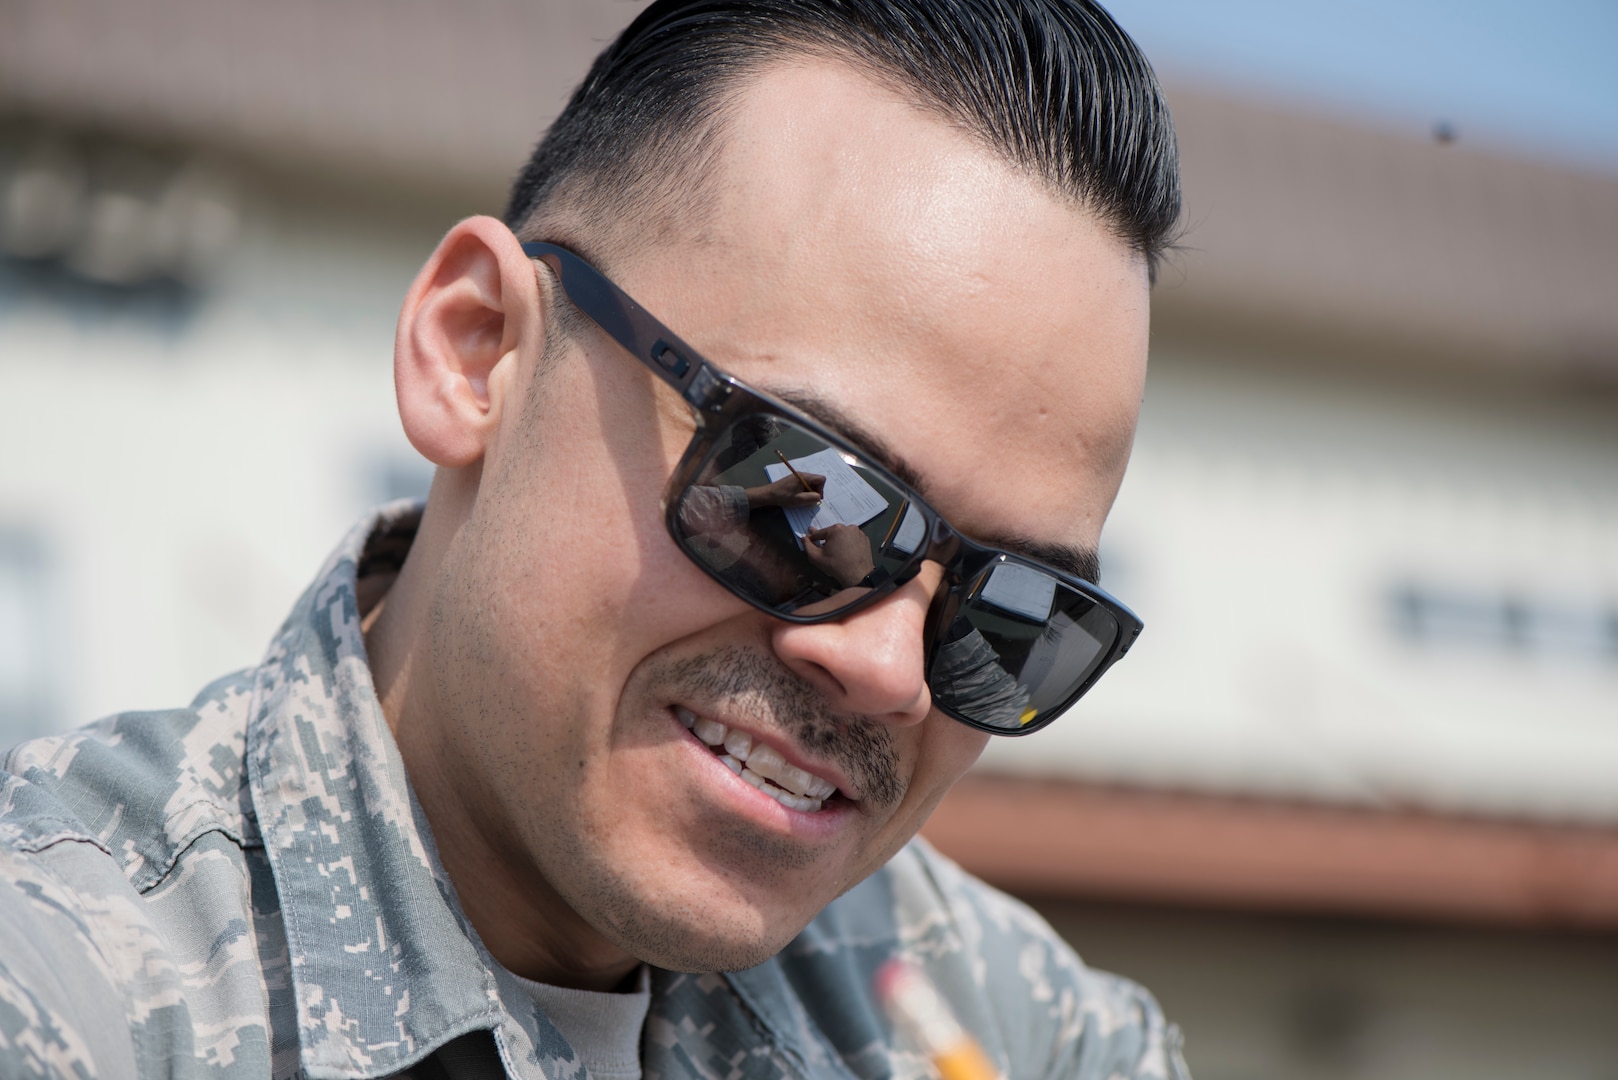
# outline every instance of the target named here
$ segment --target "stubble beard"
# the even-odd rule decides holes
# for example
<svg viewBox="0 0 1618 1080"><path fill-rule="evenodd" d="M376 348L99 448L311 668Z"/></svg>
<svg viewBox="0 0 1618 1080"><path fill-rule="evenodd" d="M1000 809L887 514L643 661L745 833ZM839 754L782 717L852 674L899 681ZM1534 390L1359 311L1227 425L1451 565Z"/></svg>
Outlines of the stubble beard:
<svg viewBox="0 0 1618 1080"><path fill-rule="evenodd" d="M631 708L668 701L699 703L734 719L745 718L752 733L836 763L862 797L857 813L879 815L896 807L906 792L893 736L887 727L862 715L835 713L815 688L770 657L742 646L722 646L688 658L653 663L623 704ZM768 925L773 912L725 915L720 905L706 906L679 888L653 893L649 880L601 858L607 839L565 829L575 874L568 899L600 932L631 955L664 968L695 972L727 971L756 966L777 953L818 911L794 926ZM743 872L752 885L778 895L801 896L824 853L792 838L768 835L746 821L721 818L709 822L701 843L686 848L719 880ZM853 878L829 883L826 903L859 882Z"/></svg>

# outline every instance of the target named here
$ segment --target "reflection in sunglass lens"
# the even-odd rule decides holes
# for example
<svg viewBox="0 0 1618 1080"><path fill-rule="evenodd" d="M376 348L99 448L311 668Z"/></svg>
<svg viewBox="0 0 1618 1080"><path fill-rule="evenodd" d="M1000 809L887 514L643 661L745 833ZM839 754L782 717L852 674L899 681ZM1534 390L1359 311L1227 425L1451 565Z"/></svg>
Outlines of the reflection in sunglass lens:
<svg viewBox="0 0 1618 1080"><path fill-rule="evenodd" d="M734 590L783 615L814 605L818 614L854 602L872 586L901 575L913 561L924 532L922 514L911 511L907 497L876 471L787 419L758 414L735 421L722 433L695 480L679 495L674 521L677 540L698 563Z"/></svg>
<svg viewBox="0 0 1618 1080"><path fill-rule="evenodd" d="M928 678L934 700L948 710L999 732L1018 733L1040 727L1069 703L1110 653L1120 631L1116 619L1103 607L1038 568L1003 560L974 582L952 625L940 636Z"/></svg>

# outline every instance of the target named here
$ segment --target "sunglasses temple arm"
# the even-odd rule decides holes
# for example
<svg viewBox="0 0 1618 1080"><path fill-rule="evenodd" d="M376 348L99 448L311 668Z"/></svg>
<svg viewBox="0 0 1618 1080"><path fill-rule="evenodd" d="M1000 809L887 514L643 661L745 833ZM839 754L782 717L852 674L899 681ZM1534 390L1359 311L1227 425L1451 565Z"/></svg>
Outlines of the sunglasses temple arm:
<svg viewBox="0 0 1618 1080"><path fill-rule="evenodd" d="M699 353L651 315L632 298L584 260L561 247L543 242L524 242L521 249L530 257L545 263L554 272L567 298L602 330L694 405L699 403L719 381Z"/></svg>

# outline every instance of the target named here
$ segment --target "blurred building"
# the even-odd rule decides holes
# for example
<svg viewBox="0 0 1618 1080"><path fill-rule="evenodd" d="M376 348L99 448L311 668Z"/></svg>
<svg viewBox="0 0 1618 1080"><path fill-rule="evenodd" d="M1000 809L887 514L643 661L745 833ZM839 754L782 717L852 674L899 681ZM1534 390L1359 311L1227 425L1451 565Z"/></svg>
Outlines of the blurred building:
<svg viewBox="0 0 1618 1080"><path fill-rule="evenodd" d="M1147 619L1143 643L1069 718L1032 740L999 740L928 826L932 841L990 879L1034 900L1090 960L1143 978L1187 1028L1189 1060L1201 1080L1597 1078L1618 1069L1618 546L1618 178L1559 170L1179 86L1173 95L1185 161L1189 233L1157 286L1151 375L1134 462L1105 540L1106 584ZM115 709L176 704L216 674L251 663L340 533L371 502L424 491L429 473L399 433L390 387L391 327L405 286L444 228L464 213L499 210L506 182L596 51L640 4L490 0L441 6L0 0L0 727L0 743L68 727Z"/></svg>
<svg viewBox="0 0 1618 1080"><path fill-rule="evenodd" d="M1185 163L1189 234L1156 290L1151 374L1134 460L1103 544L1108 585L1146 618L1143 641L1073 714L1035 739L998 741L928 826L935 843L1011 890L1035 897L1092 960L1141 974L1187 1023L1191 1062L1213 1077L1592 1077L1618 1074L1618 976L1618 527L1618 178L1569 172L1182 89L1172 95Z"/></svg>

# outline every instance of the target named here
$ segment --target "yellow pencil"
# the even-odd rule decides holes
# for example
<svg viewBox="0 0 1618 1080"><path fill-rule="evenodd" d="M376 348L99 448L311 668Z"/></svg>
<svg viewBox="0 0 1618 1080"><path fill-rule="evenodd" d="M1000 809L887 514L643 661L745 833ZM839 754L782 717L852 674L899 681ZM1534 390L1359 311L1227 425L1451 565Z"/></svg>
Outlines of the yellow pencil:
<svg viewBox="0 0 1618 1080"><path fill-rule="evenodd" d="M875 992L896 1028L929 1057L942 1080L999 1080L999 1073L978 1042L962 1028L936 989L915 966L900 960L891 960L880 969L875 979Z"/></svg>
<svg viewBox="0 0 1618 1080"><path fill-rule="evenodd" d="M788 469L794 477L798 479L806 492L815 493L815 489L809 483L793 466L780 450L776 449L775 452L782 462Z"/></svg>

